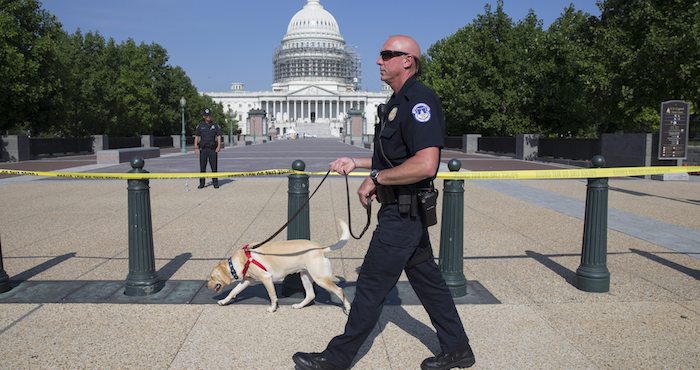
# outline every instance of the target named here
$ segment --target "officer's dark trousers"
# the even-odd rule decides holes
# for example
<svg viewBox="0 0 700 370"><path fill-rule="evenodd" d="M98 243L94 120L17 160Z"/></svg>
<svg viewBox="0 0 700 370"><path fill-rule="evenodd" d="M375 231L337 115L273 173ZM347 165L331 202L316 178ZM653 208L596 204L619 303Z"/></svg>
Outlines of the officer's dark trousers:
<svg viewBox="0 0 700 370"><path fill-rule="evenodd" d="M215 149L200 149L199 157L200 163L200 172L204 173L206 170L207 163L208 161L212 172L218 172L218 154ZM219 184L218 183L218 178L213 178L211 182L215 185ZM200 178L200 185L204 186L205 182L205 178Z"/></svg>
<svg viewBox="0 0 700 370"><path fill-rule="evenodd" d="M398 205L383 205L378 215L379 222L373 236L358 277L355 295L344 333L332 339L323 354L332 364L348 369L358 351L377 323L382 310L385 298L397 282L409 259L418 251L431 248L427 230L419 220L398 214ZM442 352L462 351L466 349L468 340L451 295L436 263L431 259L405 269L409 282L426 310L436 331Z"/></svg>

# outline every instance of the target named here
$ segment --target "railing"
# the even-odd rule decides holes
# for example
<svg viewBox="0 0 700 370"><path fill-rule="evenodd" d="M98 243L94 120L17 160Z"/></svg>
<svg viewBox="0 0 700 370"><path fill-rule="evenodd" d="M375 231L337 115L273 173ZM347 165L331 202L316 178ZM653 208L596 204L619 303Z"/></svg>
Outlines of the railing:
<svg viewBox="0 0 700 370"><path fill-rule="evenodd" d="M478 140L478 151L490 152L499 153L515 153L516 143L515 137L479 137Z"/></svg>
<svg viewBox="0 0 700 370"><path fill-rule="evenodd" d="M448 149L457 149L461 150L465 148L462 147L463 143L463 137L461 136L446 136L444 139L444 147Z"/></svg>
<svg viewBox="0 0 700 370"><path fill-rule="evenodd" d="M36 157L44 155L49 155L86 152L91 152L93 140L92 138L29 138L30 148L30 154L32 157Z"/></svg>
<svg viewBox="0 0 700 370"><path fill-rule="evenodd" d="M109 149L116 149L136 147L141 147L141 136L135 137L109 137Z"/></svg>
<svg viewBox="0 0 700 370"><path fill-rule="evenodd" d="M601 154L601 141L598 139L570 139L548 138L540 138L538 145L538 157L545 157L562 158L576 160L586 160L592 158L593 156Z"/></svg>
<svg viewBox="0 0 700 370"><path fill-rule="evenodd" d="M157 147L161 148L166 147L173 147L173 138L170 136L155 136L153 139L154 146Z"/></svg>

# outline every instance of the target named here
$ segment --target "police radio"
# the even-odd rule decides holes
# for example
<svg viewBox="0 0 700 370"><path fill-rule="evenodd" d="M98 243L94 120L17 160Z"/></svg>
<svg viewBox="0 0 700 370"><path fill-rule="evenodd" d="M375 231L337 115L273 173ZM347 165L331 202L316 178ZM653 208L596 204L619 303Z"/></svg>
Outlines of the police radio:
<svg viewBox="0 0 700 370"><path fill-rule="evenodd" d="M380 128L383 128L384 124L384 117L386 106L386 104L382 103L377 106L377 115L379 119Z"/></svg>
<svg viewBox="0 0 700 370"><path fill-rule="evenodd" d="M391 162L386 156L384 152L383 145L381 138L381 134L385 125L385 118L386 104L381 103L377 107L377 114L379 118L379 124L380 128L378 136L376 133L377 131L375 128L375 135L377 135L377 141L379 145L379 149L383 160L387 163L389 167L395 167Z"/></svg>

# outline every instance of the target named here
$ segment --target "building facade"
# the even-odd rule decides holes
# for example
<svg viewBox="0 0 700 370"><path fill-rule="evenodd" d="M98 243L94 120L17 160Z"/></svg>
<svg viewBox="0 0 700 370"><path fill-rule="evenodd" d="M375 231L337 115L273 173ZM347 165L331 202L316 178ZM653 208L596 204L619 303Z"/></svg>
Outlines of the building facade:
<svg viewBox="0 0 700 370"><path fill-rule="evenodd" d="M274 78L271 91L257 92L247 92L243 83L232 83L230 92L206 92L214 101L223 105L224 110L238 121L243 134L250 134L251 128L249 114L251 110L265 112L265 132L271 135L294 133L322 136L341 136L350 110L362 112L364 117L362 133L373 134L373 126L377 119L376 110L378 105L385 102L392 90L385 84L380 92L361 91L361 67L360 60L352 48L346 45L335 18L320 4L320 0L308 0L303 8L292 17L279 47L273 52L273 70Z"/></svg>

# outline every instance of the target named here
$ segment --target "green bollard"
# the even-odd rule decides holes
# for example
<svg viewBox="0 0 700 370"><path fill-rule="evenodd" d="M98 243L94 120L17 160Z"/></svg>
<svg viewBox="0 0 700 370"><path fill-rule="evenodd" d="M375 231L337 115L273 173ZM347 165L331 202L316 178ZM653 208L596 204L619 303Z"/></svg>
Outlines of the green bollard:
<svg viewBox="0 0 700 370"><path fill-rule="evenodd" d="M608 292L610 284L610 274L607 268L607 228L608 206L608 178L588 178L585 211L583 241L580 265L576 272L575 286L580 290L590 292ZM606 164L603 156L597 155L592 158L592 165L597 168L601 168Z"/></svg>
<svg viewBox="0 0 700 370"><path fill-rule="evenodd" d="M305 174L289 174L288 179L288 220L303 206L309 201L309 176ZM287 227L287 240L302 239L310 240L309 208L307 205ZM294 296L300 296L305 292L298 273L286 276L283 282L283 286L282 295L287 297ZM298 171L305 171L305 163L301 160L295 160L292 164L292 169Z"/></svg>
<svg viewBox="0 0 700 370"><path fill-rule="evenodd" d="M151 213L149 186L149 180L144 179L128 180L128 211L129 233L129 273L126 279L124 294L128 296L143 296L156 293L162 289L163 285L159 280L155 267ZM149 173L144 169L144 159L136 157L131 162L132 169L128 173Z"/></svg>
<svg viewBox="0 0 700 370"><path fill-rule="evenodd" d="M441 221L441 234L439 256L439 268L453 297L461 297L467 294L467 286L465 277L463 271L463 234L464 212L464 180L444 180L442 216ZM451 159L448 164L449 171L458 171L461 167L461 162L456 159Z"/></svg>
<svg viewBox="0 0 700 370"><path fill-rule="evenodd" d="M9 282L9 277L7 273L5 272L3 263L2 248L1 239L0 242L0 293L8 292L11 288Z"/></svg>

